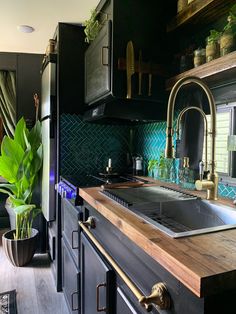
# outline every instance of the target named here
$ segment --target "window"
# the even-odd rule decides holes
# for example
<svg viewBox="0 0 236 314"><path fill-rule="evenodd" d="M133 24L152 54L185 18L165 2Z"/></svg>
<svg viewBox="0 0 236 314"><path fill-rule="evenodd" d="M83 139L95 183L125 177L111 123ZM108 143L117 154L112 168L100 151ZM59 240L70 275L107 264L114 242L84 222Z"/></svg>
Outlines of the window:
<svg viewBox="0 0 236 314"><path fill-rule="evenodd" d="M216 171L220 177L224 177L224 179L232 177L233 159L233 154L228 151L227 148L228 135L234 134L234 120L235 115L236 103L232 103L230 104L217 106L216 127L216 148L215 155L216 167ZM208 149L207 158L208 162L211 161L211 136L212 135L208 134ZM211 122L210 115L207 115L208 131L212 130L211 129ZM203 155L202 159L205 160L205 153L203 148ZM205 141L203 146L205 148ZM209 170L209 165L208 168Z"/></svg>

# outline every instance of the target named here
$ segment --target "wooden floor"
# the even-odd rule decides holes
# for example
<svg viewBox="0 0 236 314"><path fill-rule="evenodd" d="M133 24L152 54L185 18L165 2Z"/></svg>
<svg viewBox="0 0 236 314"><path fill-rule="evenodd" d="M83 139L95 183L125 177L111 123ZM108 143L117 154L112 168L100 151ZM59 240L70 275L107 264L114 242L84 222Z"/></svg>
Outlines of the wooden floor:
<svg viewBox="0 0 236 314"><path fill-rule="evenodd" d="M14 267L7 259L3 251L1 242L2 234L2 230L0 230L0 292L16 289L17 295L17 304L18 314L69 314L65 302L63 294L56 291L51 272L47 254L36 254L30 264L24 267Z"/></svg>

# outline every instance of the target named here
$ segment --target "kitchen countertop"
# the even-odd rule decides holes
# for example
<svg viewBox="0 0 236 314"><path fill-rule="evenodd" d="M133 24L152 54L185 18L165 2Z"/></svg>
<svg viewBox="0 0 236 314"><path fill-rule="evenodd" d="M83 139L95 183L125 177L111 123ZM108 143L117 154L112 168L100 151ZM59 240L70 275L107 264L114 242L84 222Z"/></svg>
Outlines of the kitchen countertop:
<svg viewBox="0 0 236 314"><path fill-rule="evenodd" d="M202 297L227 290L236 289L236 229L227 230L218 232L176 239L171 238L124 207L109 199L100 193L101 188L95 187L93 188L80 188L79 192L82 198L92 206L137 245L142 249L180 281L198 297ZM177 186L172 184L168 184L145 177L141 177L149 180L158 185ZM221 199L217 202L226 205L232 206L232 200ZM195 194L204 198L207 193L191 191Z"/></svg>

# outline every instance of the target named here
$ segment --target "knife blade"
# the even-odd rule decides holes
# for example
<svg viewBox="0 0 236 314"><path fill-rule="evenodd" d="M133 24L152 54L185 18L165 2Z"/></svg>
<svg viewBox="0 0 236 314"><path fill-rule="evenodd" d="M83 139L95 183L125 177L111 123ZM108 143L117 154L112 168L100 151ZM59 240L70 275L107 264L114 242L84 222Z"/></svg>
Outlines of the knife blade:
<svg viewBox="0 0 236 314"><path fill-rule="evenodd" d="M127 43L126 52L126 64L127 82L127 99L130 99L132 95L132 83L131 78L134 73L135 73L134 64L134 50L132 41L130 41Z"/></svg>
<svg viewBox="0 0 236 314"><path fill-rule="evenodd" d="M142 95L142 50L139 50L139 61L138 65L139 77L139 82L138 95Z"/></svg>

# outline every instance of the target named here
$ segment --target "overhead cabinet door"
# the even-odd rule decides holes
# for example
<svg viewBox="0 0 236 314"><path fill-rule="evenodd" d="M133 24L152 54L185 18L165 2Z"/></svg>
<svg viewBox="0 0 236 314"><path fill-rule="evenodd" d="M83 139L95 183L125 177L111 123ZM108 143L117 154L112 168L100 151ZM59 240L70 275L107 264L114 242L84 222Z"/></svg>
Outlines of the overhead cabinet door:
<svg viewBox="0 0 236 314"><path fill-rule="evenodd" d="M88 104L92 104L96 100L103 97L110 92L111 88L111 26L111 21L107 21L103 27L94 41L90 45L87 50L85 54L85 102Z"/></svg>

